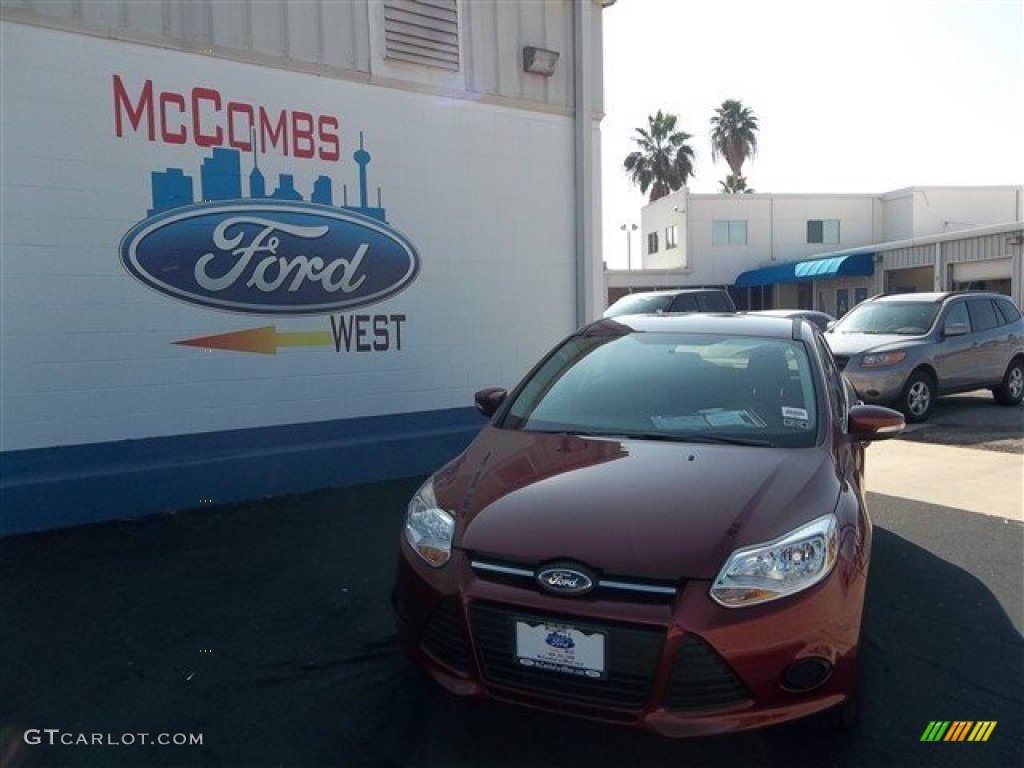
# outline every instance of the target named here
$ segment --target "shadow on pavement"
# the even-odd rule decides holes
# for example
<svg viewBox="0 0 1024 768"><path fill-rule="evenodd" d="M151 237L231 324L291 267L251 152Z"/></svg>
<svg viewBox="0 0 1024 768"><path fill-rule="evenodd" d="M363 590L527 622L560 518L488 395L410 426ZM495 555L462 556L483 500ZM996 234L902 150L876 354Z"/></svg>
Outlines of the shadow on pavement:
<svg viewBox="0 0 1024 768"><path fill-rule="evenodd" d="M455 698L415 672L395 648L389 596L404 505L419 483L413 479L0 540L0 763L6 766L321 765L350 766L722 766L1021 765L1024 656L1021 635L1021 525L879 496L872 499L877 522L865 633L863 722L856 737L840 737L806 724L737 736L675 742L621 728ZM99 734L124 743L123 734L202 734L201 746L108 745L50 744L27 745L23 732L57 728L62 735ZM920 743L929 720L998 720L990 741L982 744Z"/></svg>

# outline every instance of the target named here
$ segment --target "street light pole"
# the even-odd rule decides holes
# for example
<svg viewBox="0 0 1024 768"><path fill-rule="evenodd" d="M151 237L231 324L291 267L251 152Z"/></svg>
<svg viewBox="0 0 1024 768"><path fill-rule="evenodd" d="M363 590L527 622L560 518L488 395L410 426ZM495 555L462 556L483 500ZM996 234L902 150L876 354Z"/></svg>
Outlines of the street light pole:
<svg viewBox="0 0 1024 768"><path fill-rule="evenodd" d="M638 227L635 223L626 223L620 226L620 229L626 233L627 243L627 269L632 270L631 255L631 236L632 232L636 231Z"/></svg>

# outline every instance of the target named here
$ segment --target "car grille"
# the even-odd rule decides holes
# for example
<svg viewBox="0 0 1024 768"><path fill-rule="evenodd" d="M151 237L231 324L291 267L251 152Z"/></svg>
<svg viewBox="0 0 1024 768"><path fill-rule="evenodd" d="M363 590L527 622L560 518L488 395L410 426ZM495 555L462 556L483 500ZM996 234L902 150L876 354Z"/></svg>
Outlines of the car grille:
<svg viewBox="0 0 1024 768"><path fill-rule="evenodd" d="M469 657L465 635L457 602L452 598L447 598L440 601L426 622L421 638L422 649L442 663L456 671L467 675L469 667Z"/></svg>
<svg viewBox="0 0 1024 768"><path fill-rule="evenodd" d="M486 602L474 602L470 609L473 635L484 680L492 686L534 693L551 698L572 701L616 709L640 709L649 698L651 684L666 635L665 630L617 623L583 620L573 616L528 614L528 618L580 627L590 631L597 630L605 633L607 668L608 674L605 680L580 678L528 669L517 664L515 644L515 620L525 616L522 610Z"/></svg>
<svg viewBox="0 0 1024 768"><path fill-rule="evenodd" d="M725 708L746 703L751 697L748 690L716 652L702 639L696 635L688 634L679 649L665 701L665 708L678 711L688 711Z"/></svg>
<svg viewBox="0 0 1024 768"><path fill-rule="evenodd" d="M622 599L628 595L628 599L632 602L672 603L679 592L679 582L624 576L607 575L597 574L597 588L587 595L591 598ZM540 564L532 562L514 562L477 554L471 554L470 563L475 574L480 578L504 583L521 588L525 588L539 594L543 594L535 579L535 572Z"/></svg>

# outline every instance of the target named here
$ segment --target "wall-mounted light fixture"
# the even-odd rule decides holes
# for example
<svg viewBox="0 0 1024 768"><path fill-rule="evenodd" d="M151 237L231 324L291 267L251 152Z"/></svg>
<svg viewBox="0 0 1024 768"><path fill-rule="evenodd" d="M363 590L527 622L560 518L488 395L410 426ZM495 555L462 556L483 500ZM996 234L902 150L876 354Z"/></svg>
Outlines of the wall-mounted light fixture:
<svg viewBox="0 0 1024 768"><path fill-rule="evenodd" d="M549 77L553 75L560 55L559 52L532 46L525 46L523 49L523 71L538 74Z"/></svg>

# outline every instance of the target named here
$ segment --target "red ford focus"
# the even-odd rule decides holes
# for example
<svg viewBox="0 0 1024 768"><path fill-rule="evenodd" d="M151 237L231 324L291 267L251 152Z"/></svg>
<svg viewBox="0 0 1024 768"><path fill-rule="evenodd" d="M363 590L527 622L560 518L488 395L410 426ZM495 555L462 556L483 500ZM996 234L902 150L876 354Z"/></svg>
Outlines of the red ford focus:
<svg viewBox="0 0 1024 768"><path fill-rule="evenodd" d="M554 348L511 394L495 388L477 393L477 407L492 419L465 452L426 481L410 502L404 528L394 598L401 643L414 662L455 694L490 698L555 712L642 727L673 737L710 734L767 726L831 709L849 715L855 700L856 662L871 544L871 525L864 502L864 443L898 434L904 417L883 407L857 405L817 331L807 321L744 315L633 316L603 320L582 329Z"/></svg>

